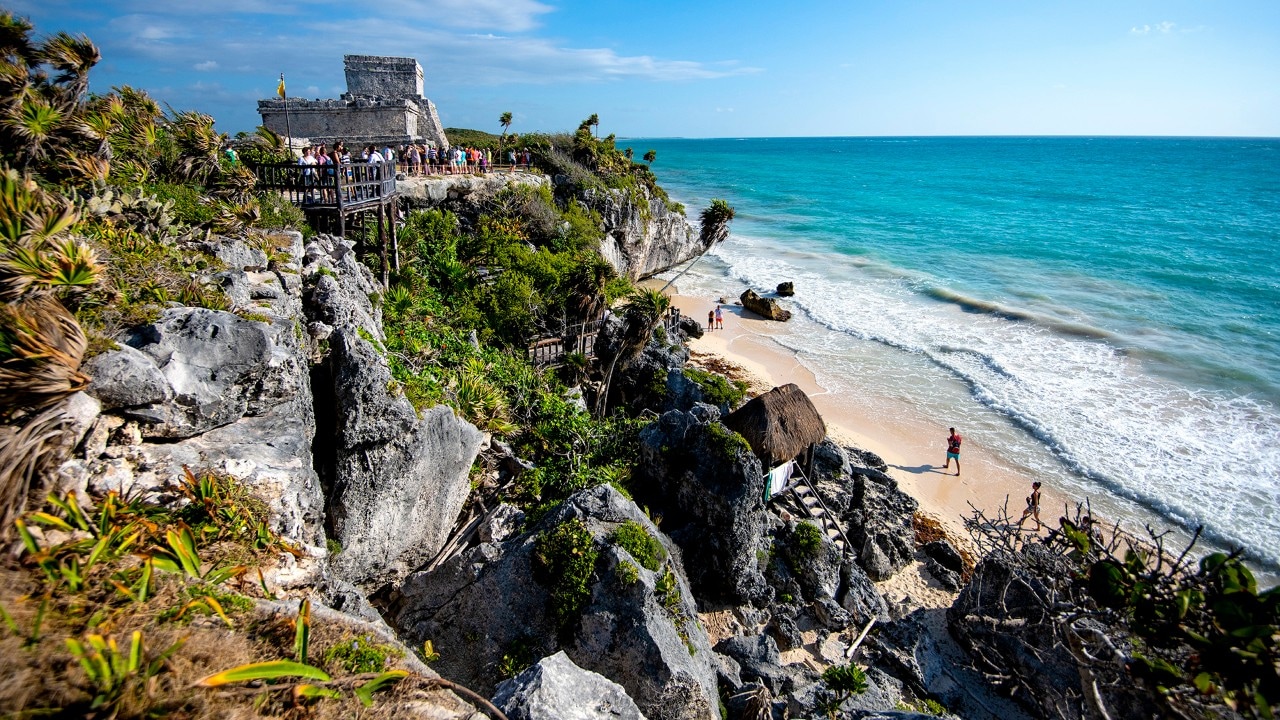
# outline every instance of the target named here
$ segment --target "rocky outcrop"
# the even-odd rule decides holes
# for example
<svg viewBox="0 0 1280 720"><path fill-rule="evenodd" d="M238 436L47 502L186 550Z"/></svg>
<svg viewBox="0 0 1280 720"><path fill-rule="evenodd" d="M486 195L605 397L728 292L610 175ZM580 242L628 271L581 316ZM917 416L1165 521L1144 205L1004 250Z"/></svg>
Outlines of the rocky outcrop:
<svg viewBox="0 0 1280 720"><path fill-rule="evenodd" d="M776 289L776 294L782 297L791 297L795 294L793 281L786 281L779 284Z"/></svg>
<svg viewBox="0 0 1280 720"><path fill-rule="evenodd" d="M545 175L524 171L514 172L497 172L486 174L411 176L397 179L397 191L411 208L432 208L448 203L462 203L478 205L505 188L518 186L539 187L549 186L551 180Z"/></svg>
<svg viewBox="0 0 1280 720"><path fill-rule="evenodd" d="M601 215L604 236L600 249L601 254L619 273L633 280L649 277L700 255L709 248L683 214L674 211L645 187L638 185L630 193L619 189L588 189L578 200Z"/></svg>
<svg viewBox="0 0 1280 720"><path fill-rule="evenodd" d="M701 404L688 412L672 410L641 431L640 461L634 472L638 499L663 514L664 528L684 552L692 583L699 597L736 603L766 603L771 594L758 567L757 552L766 548L763 474L759 461L742 437L720 424L718 409Z"/></svg>
<svg viewBox="0 0 1280 720"><path fill-rule="evenodd" d="M469 471L485 437L443 405L427 409L420 416L409 401L395 390L391 372L375 336L368 328L379 316L364 288L372 286L372 277L344 243L321 238L308 246L305 276L317 279L307 302L312 319L330 326L329 352L316 393L329 407L322 430L328 437L326 463L331 536L343 547L331 564L339 577L369 590L397 581L435 555L443 547L470 491Z"/></svg>
<svg viewBox="0 0 1280 720"><path fill-rule="evenodd" d="M492 702L511 720L645 720L638 707L621 686L596 673L581 669L562 651L546 658L498 687Z"/></svg>
<svg viewBox="0 0 1280 720"><path fill-rule="evenodd" d="M437 648L458 648L458 652L444 652L435 666L443 674L486 694L492 692L503 657L546 656L562 650L580 667L603 675L622 685L647 717L657 720L717 718L716 672L709 641L697 618L678 549L663 537L644 513L610 486L599 486L573 495L525 533L500 543L484 543L450 559L433 571L411 574L402 585L389 617L402 634L417 643L430 638ZM599 554L579 618L559 628L550 607L551 594L534 568L539 535L574 519L583 522ZM664 547L669 558L657 572L648 570L609 539L615 529L626 520L640 525Z"/></svg>
<svg viewBox="0 0 1280 720"><path fill-rule="evenodd" d="M848 507L843 512L847 532L862 567L871 579L878 582L889 578L914 560L914 530L911 517L918 507L917 502L899 489L896 481L888 475L865 469L862 474L854 474Z"/></svg>
<svg viewBox="0 0 1280 720"><path fill-rule="evenodd" d="M778 321L788 321L793 313L781 307L776 299L762 297L752 290L748 289L741 294L740 300L744 308L766 319Z"/></svg>
<svg viewBox="0 0 1280 720"><path fill-rule="evenodd" d="M269 504L274 531L305 549L302 560L287 556L268 575L274 585L286 589L313 582L321 572L323 555L323 497L311 454L314 427L305 337L300 331L301 284L298 274L302 252L301 235L289 232L266 238L280 250L275 270L263 271L269 265L265 252L238 239L214 238L207 245L226 267L207 279L222 286L236 313L188 307L167 309L156 322L119 337L122 346L93 358L88 364L95 379L87 390L101 400L105 412L95 420L77 455L62 466L60 483L64 489L123 492L162 497L188 466L193 472L214 471L234 476Z"/></svg>

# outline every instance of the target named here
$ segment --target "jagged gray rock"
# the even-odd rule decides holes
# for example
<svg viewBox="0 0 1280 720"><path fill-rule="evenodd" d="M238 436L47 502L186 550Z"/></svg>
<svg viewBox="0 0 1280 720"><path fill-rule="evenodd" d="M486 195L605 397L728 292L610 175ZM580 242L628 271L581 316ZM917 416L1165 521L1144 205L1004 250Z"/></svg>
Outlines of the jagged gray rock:
<svg viewBox="0 0 1280 720"><path fill-rule="evenodd" d="M764 298L749 288L740 295L740 300L744 308L766 319L778 321L788 321L793 314L782 307L775 298Z"/></svg>
<svg viewBox="0 0 1280 720"><path fill-rule="evenodd" d="M855 474L848 507L844 512L847 534L858 553L859 562L870 578L876 582L885 580L914 560L914 532L912 517L919 503L899 489L896 481L880 472L871 471L866 474Z"/></svg>
<svg viewBox="0 0 1280 720"><path fill-rule="evenodd" d="M588 189L577 198L601 215L604 234L600 249L601 254L619 273L633 280L641 279L661 272L704 253L709 247L683 215L668 208L664 201L642 186L636 186L631 197L620 189ZM641 198L639 203L632 198Z"/></svg>
<svg viewBox="0 0 1280 720"><path fill-rule="evenodd" d="M644 716L623 687L598 674L579 667L562 651L540 661L515 677L498 686L492 702L511 720L645 720Z"/></svg>
<svg viewBox="0 0 1280 720"><path fill-rule="evenodd" d="M758 681L764 684L775 696L781 693L786 674L780 665L779 649L772 637L764 634L751 637L737 636L726 639L716 645L715 651L731 658L738 664L741 678L746 682Z"/></svg>
<svg viewBox="0 0 1280 720"><path fill-rule="evenodd" d="M944 538L928 543L921 548L925 555L935 560L953 573L960 574L964 573L964 562L962 556L950 542Z"/></svg>
<svg viewBox="0 0 1280 720"><path fill-rule="evenodd" d="M285 378L270 367L273 345L267 324L241 318L231 313L200 308L183 307L166 310L156 323L136 329L127 343L152 359L170 390L162 400L145 406L126 408L125 415L144 421L143 432L146 436L176 439L187 438L235 421L251 411L250 405L261 406L260 398L264 393L275 399L297 390L296 385L286 388L272 386ZM139 376L151 380L143 367ZM174 402L164 402L171 396Z"/></svg>
<svg viewBox="0 0 1280 720"><path fill-rule="evenodd" d="M104 410L133 407L166 402L172 398L173 390L151 357L131 347L124 345L91 358L83 364L81 370L93 378L87 392L101 402Z"/></svg>
<svg viewBox="0 0 1280 720"><path fill-rule="evenodd" d="M839 548L817 528L817 532L810 531L809 537L818 540L818 547L807 547L802 544L799 532L799 523L792 523L781 540L781 546L789 567L798 583L805 598L813 601L834 598L839 590L841 577L842 554ZM813 522L808 522L811 527L816 527Z"/></svg>
<svg viewBox="0 0 1280 720"><path fill-rule="evenodd" d="M863 625L873 617L880 622L886 622L890 619L888 607L884 598L863 569L858 564L847 560L841 567L841 595L839 599L842 606L851 613L856 624Z"/></svg>
<svg viewBox="0 0 1280 720"><path fill-rule="evenodd" d="M450 407L439 405L425 410L420 420L407 398L387 394L392 376L383 359L369 342L338 329L332 338L333 391L338 422L333 486L328 499L333 534L344 550L332 561L339 576L367 589L400 579L436 554L442 548L470 490L469 472L485 436L474 426L456 417Z"/></svg>
<svg viewBox="0 0 1280 720"><path fill-rule="evenodd" d="M791 281L785 281L778 284L776 288L776 292L779 296L786 297L794 296L795 293L794 288L794 283Z"/></svg>
<svg viewBox="0 0 1280 720"><path fill-rule="evenodd" d="M510 653L546 656L563 649L576 664L620 683L649 719L668 720L716 718L716 673L709 641L696 616L696 608L683 571L679 551L633 503L606 484L573 495L524 534L501 543L484 543L452 558L433 571L411 574L403 583L389 617L402 634L417 643L430 638L440 648L466 648L466 652L444 653L436 665L440 672L483 693L492 693L498 664ZM582 520L600 551L591 583L591 594L579 620L560 632L548 608L549 592L535 574L534 555L539 534L572 519ZM651 572L607 540L615 528L625 520L639 523L666 548L675 587L661 598L656 586L667 571ZM636 568L636 581L627 583L617 571L624 560Z"/></svg>
<svg viewBox="0 0 1280 720"><path fill-rule="evenodd" d="M737 603L767 603L771 593L758 566L757 551L765 548L764 478L758 459L741 437L718 422L711 407L699 412L669 411L640 432L640 460L635 470L638 499L661 512L669 535L681 546L691 572L690 579L700 597Z"/></svg>

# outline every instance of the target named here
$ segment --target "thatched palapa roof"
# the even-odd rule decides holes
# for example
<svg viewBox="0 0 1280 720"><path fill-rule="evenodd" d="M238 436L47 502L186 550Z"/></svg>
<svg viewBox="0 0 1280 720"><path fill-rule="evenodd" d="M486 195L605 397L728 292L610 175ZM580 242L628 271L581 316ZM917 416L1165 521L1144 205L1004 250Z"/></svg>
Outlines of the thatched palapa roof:
<svg viewBox="0 0 1280 720"><path fill-rule="evenodd" d="M801 455L812 444L819 443L827 436L825 423L806 394L796 384L786 384L754 398L723 419L723 424L743 436L768 469Z"/></svg>

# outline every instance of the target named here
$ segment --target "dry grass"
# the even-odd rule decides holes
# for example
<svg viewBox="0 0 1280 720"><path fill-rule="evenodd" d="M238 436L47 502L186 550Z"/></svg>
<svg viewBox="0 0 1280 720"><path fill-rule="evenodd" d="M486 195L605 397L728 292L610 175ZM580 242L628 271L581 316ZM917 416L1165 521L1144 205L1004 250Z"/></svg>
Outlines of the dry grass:
<svg viewBox="0 0 1280 720"><path fill-rule="evenodd" d="M296 659L296 601L274 602L253 566L271 563L291 549L276 540L235 528L252 527L254 502L233 479L188 474L184 487L193 501L177 510L97 497L98 511L67 511L71 496L44 508L49 514L26 514L26 550L0 557L0 657L5 658L0 680L0 717L236 718L241 717L322 718L469 717L475 711L446 690L446 681L416 673L374 696L372 707L365 707L353 691L382 672L391 669L424 670L414 656L384 637L371 644L370 626L327 610L311 621L306 662L331 674L331 682L306 681L339 693L339 698L295 699L295 681L252 681L212 689L196 686L202 678L250 663ZM98 682L87 670L74 643L90 646L96 637L117 643L119 664L126 664L135 632L142 638L141 669L121 670L113 683ZM189 571L161 572L164 557L176 530L192 528L200 577L234 561L250 566L218 583L199 579ZM359 639L363 673L350 670L352 639ZM149 564L157 568L149 584L138 581ZM81 520L94 532L72 529ZM123 539L137 533L135 545ZM202 516L202 506L217 512Z"/></svg>

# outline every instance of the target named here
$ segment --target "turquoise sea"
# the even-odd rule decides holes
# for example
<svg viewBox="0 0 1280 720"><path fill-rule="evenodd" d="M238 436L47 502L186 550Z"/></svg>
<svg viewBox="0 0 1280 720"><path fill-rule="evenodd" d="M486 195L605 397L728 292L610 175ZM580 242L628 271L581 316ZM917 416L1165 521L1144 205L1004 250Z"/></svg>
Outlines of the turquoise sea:
<svg viewBox="0 0 1280 720"><path fill-rule="evenodd" d="M1280 139L1006 137L1002 138L899 138L629 139L618 146L655 151L658 180L693 218L713 198L724 198L738 210L730 238L677 283L684 294L716 296L744 286L767 292L783 279L795 282L796 328L781 338L827 387L873 377L877 390L869 395L967 429L1008 462L1130 522L1165 522L1187 528L1203 523L1212 545L1244 545L1262 568L1275 573L1280 561Z"/></svg>

